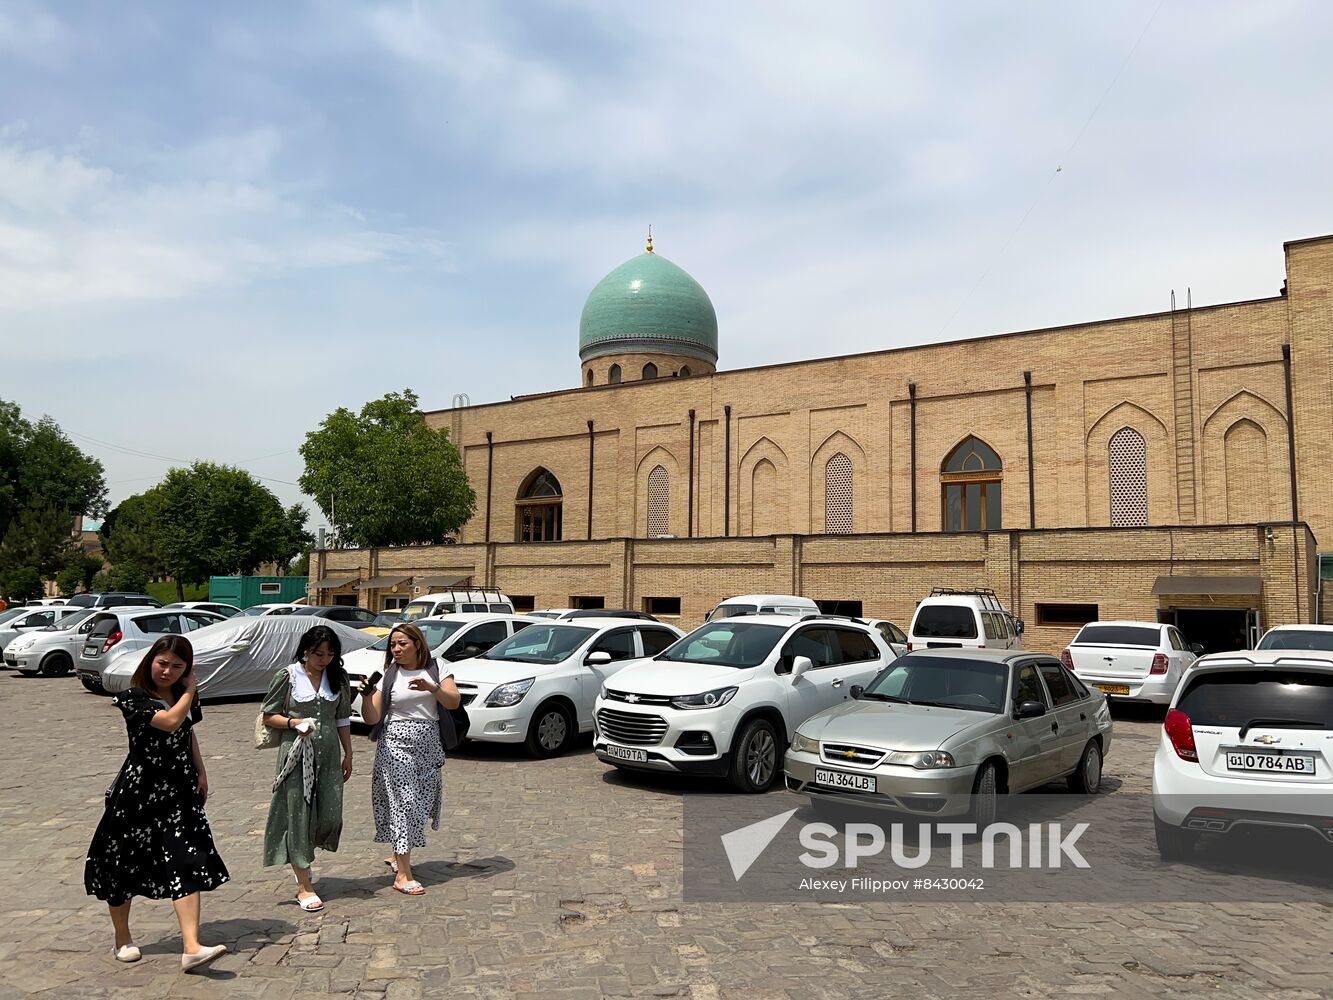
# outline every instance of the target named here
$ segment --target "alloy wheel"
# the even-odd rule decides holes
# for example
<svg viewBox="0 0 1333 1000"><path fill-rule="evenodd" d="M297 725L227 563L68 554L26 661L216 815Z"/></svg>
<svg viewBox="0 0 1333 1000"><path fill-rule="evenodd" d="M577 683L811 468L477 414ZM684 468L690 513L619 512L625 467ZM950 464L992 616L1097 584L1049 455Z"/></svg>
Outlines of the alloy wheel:
<svg viewBox="0 0 1333 1000"><path fill-rule="evenodd" d="M776 760L776 744L771 733L764 729L759 729L752 737L746 747L746 769L749 780L755 787L762 788L767 786L773 774Z"/></svg>

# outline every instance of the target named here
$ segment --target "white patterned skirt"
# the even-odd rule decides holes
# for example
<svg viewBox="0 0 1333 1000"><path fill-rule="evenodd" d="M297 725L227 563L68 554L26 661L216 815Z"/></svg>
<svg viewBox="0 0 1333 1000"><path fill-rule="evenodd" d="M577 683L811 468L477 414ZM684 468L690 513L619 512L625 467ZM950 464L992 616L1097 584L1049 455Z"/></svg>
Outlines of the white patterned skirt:
<svg viewBox="0 0 1333 1000"><path fill-rule="evenodd" d="M372 778L372 805L376 829L374 841L392 844L394 853L405 854L411 849L425 846L424 830L427 819L432 820L432 829L439 830L443 787L441 771L445 758L440 742L438 724L433 721L398 719L384 724L378 743Z"/></svg>

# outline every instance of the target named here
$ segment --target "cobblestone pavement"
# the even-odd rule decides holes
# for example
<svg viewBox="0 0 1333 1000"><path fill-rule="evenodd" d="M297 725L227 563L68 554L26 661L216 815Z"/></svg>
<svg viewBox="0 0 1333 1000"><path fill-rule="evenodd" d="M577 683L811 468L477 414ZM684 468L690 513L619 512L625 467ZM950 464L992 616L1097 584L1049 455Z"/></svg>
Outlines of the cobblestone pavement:
<svg viewBox="0 0 1333 1000"><path fill-rule="evenodd" d="M562 759L538 762L488 748L469 751L446 764L446 819L416 860L429 894L415 899L393 893L373 835L368 798L372 746L359 734L341 852L316 860L317 883L328 904L323 914L304 915L294 904L291 873L258 864L274 756L249 747L257 701L210 705L200 733L213 789L207 812L233 880L203 899L203 940L226 942L233 951L202 976L178 973L179 936L169 903L136 900L133 925L145 959L122 966L110 959L111 932L104 905L83 894L83 858L107 788L123 757L124 727L106 699L86 694L73 679L26 678L0 671L0 701L5 711L0 799L0 995L74 997L220 996L271 1000L318 995L396 1000L424 997L851 997L1062 997L1080 995L1309 999L1328 996L1333 977L1333 908L1319 904L788 904L696 904L681 902L681 799L696 785L665 779L625 781L599 764L586 747ZM1104 784L1109 796L1147 790L1160 713L1121 711Z"/></svg>

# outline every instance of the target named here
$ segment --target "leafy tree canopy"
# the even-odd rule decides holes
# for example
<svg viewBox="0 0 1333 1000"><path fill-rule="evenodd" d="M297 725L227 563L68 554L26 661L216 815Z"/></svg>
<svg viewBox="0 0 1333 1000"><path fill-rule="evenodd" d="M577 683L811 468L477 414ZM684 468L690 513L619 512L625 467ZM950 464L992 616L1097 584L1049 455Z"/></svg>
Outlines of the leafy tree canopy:
<svg viewBox="0 0 1333 1000"><path fill-rule="evenodd" d="M316 430L308 433L300 450L306 466L299 483L304 492L314 497L341 540L366 547L441 542L456 533L475 511L476 499L455 447L448 439L447 429L430 429L419 412L417 394L407 389L364 404L358 415L343 407L330 414Z"/></svg>
<svg viewBox="0 0 1333 1000"><path fill-rule="evenodd" d="M66 513L72 518L81 514L97 516L105 511L107 491L102 463L80 451L48 416L34 424L23 417L17 405L0 399L0 534L26 508L35 504L51 507Z"/></svg>

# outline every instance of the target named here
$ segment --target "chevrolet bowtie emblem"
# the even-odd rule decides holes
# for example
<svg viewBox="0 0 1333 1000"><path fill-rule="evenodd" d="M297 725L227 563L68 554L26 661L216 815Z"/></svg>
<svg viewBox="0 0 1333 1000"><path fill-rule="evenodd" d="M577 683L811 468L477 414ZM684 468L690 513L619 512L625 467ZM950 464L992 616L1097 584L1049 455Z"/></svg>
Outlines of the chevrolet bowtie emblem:
<svg viewBox="0 0 1333 1000"><path fill-rule="evenodd" d="M844 750L844 757L850 759L854 759L857 755L854 750Z"/></svg>
<svg viewBox="0 0 1333 1000"><path fill-rule="evenodd" d="M1256 737L1256 742L1271 745L1281 742L1281 738L1270 735L1263 735Z"/></svg>
<svg viewBox="0 0 1333 1000"><path fill-rule="evenodd" d="M630 703L636 703L640 700L638 695L632 694L628 694L625 696L625 700Z"/></svg>

